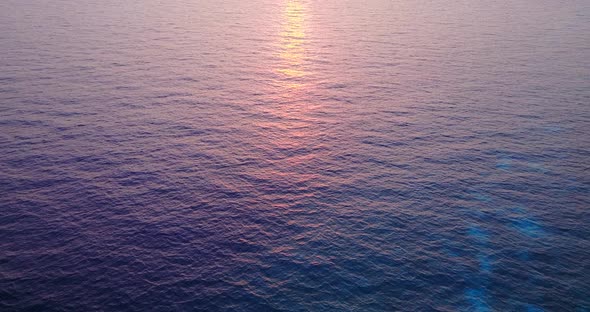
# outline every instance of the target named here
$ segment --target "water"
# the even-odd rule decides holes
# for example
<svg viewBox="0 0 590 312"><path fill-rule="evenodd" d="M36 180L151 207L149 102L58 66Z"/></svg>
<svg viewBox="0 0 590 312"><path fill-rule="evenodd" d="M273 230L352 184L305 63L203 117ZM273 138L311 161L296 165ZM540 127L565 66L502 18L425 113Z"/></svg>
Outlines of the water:
<svg viewBox="0 0 590 312"><path fill-rule="evenodd" d="M590 1L580 0L449 1L371 0L211 0L130 1L3 0L0 7L0 311L590 311L590 177Z"/></svg>

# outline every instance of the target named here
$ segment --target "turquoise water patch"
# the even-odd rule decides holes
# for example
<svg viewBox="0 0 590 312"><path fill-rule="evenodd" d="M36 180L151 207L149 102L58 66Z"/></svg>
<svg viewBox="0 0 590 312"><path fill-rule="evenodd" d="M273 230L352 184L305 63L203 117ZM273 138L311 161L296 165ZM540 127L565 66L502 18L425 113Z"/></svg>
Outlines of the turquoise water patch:
<svg viewBox="0 0 590 312"><path fill-rule="evenodd" d="M491 273L492 269L492 260L490 256L486 254L480 254L478 257L480 272L483 273L487 274Z"/></svg>
<svg viewBox="0 0 590 312"><path fill-rule="evenodd" d="M526 307L526 311L529 312L543 312L545 311L541 308L537 306L533 305L527 305Z"/></svg>
<svg viewBox="0 0 590 312"><path fill-rule="evenodd" d="M541 237L545 235L544 231L537 221L527 218L519 219L513 221L514 228L524 235L528 236L532 238L537 238Z"/></svg>
<svg viewBox="0 0 590 312"><path fill-rule="evenodd" d="M487 312L492 311L487 301L487 295L485 290L481 289L468 289L465 294L466 298L470 305L472 309L471 311L478 312Z"/></svg>
<svg viewBox="0 0 590 312"><path fill-rule="evenodd" d="M547 167L542 164L538 163L529 163L528 166L528 171L540 173L545 174L550 173L550 171Z"/></svg>
<svg viewBox="0 0 590 312"><path fill-rule="evenodd" d="M541 224L529 214L525 208L521 207L515 207L509 210L511 213L509 217L510 219L511 226L520 233L531 238L538 238L543 236L546 234Z"/></svg>
<svg viewBox="0 0 590 312"><path fill-rule="evenodd" d="M482 229L481 228L476 226L473 226L469 228L468 233L469 236L478 242L478 244L483 245L487 244L489 240L489 236L486 230Z"/></svg>
<svg viewBox="0 0 590 312"><path fill-rule="evenodd" d="M512 162L509 160L503 160L498 162L497 161L496 168L498 169L507 171L511 169L512 165Z"/></svg>

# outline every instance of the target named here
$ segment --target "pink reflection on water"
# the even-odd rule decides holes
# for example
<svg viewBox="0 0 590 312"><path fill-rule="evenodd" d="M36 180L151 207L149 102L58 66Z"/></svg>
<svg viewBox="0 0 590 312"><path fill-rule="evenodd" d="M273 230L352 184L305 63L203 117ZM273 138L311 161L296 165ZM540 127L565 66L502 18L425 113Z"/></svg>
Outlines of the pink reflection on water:
<svg viewBox="0 0 590 312"><path fill-rule="evenodd" d="M273 69L276 75L272 83L271 96L272 104L265 108L265 112L273 118L266 119L258 125L267 130L267 135L271 137L271 144L280 149L298 149L310 143L314 134L314 123L308 114L318 106L310 104L308 92L311 87L308 78L311 74L304 62L308 47L306 35L306 15L308 11L307 4L300 0L287 0L281 13L281 24L275 52L278 62Z"/></svg>
<svg viewBox="0 0 590 312"><path fill-rule="evenodd" d="M274 78L266 91L266 99L269 103L260 108L266 117L258 120L256 124L265 140L258 145L271 156L267 159L269 166L254 174L259 178L295 191L307 188L307 184L318 180L318 173L312 170L321 157L322 144L318 141L321 134L320 121L315 114L322 107L314 101L310 93L314 88L313 72L305 61L310 48L306 24L310 13L308 3L300 0L286 0L281 11L280 28L277 32L277 37L273 55L276 62L270 69L273 73ZM294 195L288 200L298 200L300 195L304 197L314 195L304 192L299 195Z"/></svg>
<svg viewBox="0 0 590 312"><path fill-rule="evenodd" d="M275 70L286 79L293 78L301 78L307 76L303 62L306 50L306 34L305 23L306 7L301 0L287 0L282 19L283 23L279 38L279 56L281 60L281 65ZM287 84L284 87L297 87L301 85L297 83Z"/></svg>

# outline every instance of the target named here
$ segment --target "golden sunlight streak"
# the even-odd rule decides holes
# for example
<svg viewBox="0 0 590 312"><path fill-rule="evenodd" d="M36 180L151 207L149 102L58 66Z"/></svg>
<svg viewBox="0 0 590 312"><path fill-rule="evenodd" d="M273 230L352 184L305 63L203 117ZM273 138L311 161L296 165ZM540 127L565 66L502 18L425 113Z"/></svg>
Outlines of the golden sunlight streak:
<svg viewBox="0 0 590 312"><path fill-rule="evenodd" d="M269 86L274 98L273 104L263 107L264 112L273 118L260 120L257 124L269 140L265 142L265 146L271 146L276 150L284 151L288 153L310 149L318 134L316 121L312 113L317 108L309 94L314 87L310 84L311 73L306 58L310 48L306 32L306 24L308 20L308 2L304 0L284 0L281 15L281 24L276 43L276 49L273 54L274 58L277 62L271 70L276 74L273 83ZM293 155L287 159L278 161L288 161L288 169L311 161L318 156L314 153L299 156ZM266 173L276 176L283 175L287 173L266 171Z"/></svg>
<svg viewBox="0 0 590 312"><path fill-rule="evenodd" d="M303 60L305 53L305 31L304 27L305 15L305 8L301 1L297 0L288 0L286 6L284 13L284 24L283 29L280 34L280 45L281 51L279 55L283 62L277 71L287 78L299 78L303 77L307 74L303 68ZM300 84L290 84L289 87L296 87Z"/></svg>

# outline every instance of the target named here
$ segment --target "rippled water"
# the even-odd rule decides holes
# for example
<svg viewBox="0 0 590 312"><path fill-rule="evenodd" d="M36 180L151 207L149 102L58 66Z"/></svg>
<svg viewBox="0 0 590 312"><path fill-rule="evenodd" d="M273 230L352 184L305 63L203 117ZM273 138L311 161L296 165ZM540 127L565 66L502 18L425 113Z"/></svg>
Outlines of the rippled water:
<svg viewBox="0 0 590 312"><path fill-rule="evenodd" d="M2 0L0 10L0 311L588 311L590 307L590 126L590 1L522 0L505 1L369 0L128 0Z"/></svg>

